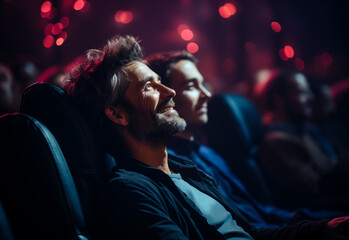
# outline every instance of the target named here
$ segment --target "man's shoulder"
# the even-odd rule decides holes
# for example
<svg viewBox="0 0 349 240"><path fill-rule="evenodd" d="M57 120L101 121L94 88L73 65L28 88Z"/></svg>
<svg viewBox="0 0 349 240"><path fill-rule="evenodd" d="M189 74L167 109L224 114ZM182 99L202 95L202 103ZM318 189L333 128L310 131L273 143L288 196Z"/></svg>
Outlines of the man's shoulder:
<svg viewBox="0 0 349 240"><path fill-rule="evenodd" d="M265 134L263 140L264 143L272 143L274 144L279 142L280 143L285 143L290 144L291 142L295 144L298 144L302 142L302 139L300 134L296 131L292 131L292 129L282 128L277 126L275 127L269 127L271 128L267 130Z"/></svg>
<svg viewBox="0 0 349 240"><path fill-rule="evenodd" d="M113 187L114 188L138 188L136 189L154 188L154 181L149 177L141 173L131 170L119 169L117 169L112 172L108 185Z"/></svg>

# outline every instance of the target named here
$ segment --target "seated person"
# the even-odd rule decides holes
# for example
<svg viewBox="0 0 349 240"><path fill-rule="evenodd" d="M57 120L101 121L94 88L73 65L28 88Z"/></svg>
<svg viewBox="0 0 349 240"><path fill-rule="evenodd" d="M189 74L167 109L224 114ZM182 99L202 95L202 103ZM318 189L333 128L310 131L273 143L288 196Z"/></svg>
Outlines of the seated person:
<svg viewBox="0 0 349 240"><path fill-rule="evenodd" d="M15 99L14 98L15 103L15 107L16 111L19 111L22 97L22 94L25 88L32 84L36 82L39 74L39 70L37 65L31 59L21 55L22 56L17 56L13 59L9 65L14 78L14 90L13 88Z"/></svg>
<svg viewBox="0 0 349 240"><path fill-rule="evenodd" d="M251 239L307 239L311 238L324 239L349 236L345 227L349 224L348 218L307 222L300 222L290 226L270 229L256 229L241 214L238 209L229 203L217 187L214 180L196 167L192 161L175 157L168 157L166 146L167 139L174 134L185 129L186 124L174 108L173 98L176 94L174 90L163 85L158 75L149 69L142 59L142 49L132 36L118 36L109 40L106 46L101 50L89 50L90 63L81 67L81 72L71 78L67 85L67 90L77 104L94 125L97 132L108 135L110 148L117 160L117 164L110 176L110 180L102 190L96 216L99 220L99 239Z"/></svg>
<svg viewBox="0 0 349 240"><path fill-rule="evenodd" d="M12 74L9 68L3 64L0 64L0 116L5 114L8 113L14 112L16 111L15 107L14 98L14 94L13 90L14 82Z"/></svg>
<svg viewBox="0 0 349 240"><path fill-rule="evenodd" d="M312 113L312 109L313 95L309 87L306 77L299 72L275 71L270 76L270 77L255 87L257 98L262 105L263 109L263 122L268 127L260 148L260 165L271 188L271 193L276 204L286 207L294 207L301 206L306 202L312 202L320 197L327 197L331 195L342 194L348 193L348 174L336 174L342 171L339 166L342 164L337 159L331 156L312 138L307 129L307 122ZM336 201L329 201L328 203L324 202L322 206L331 205L331 207L348 207L343 205L338 206ZM336 192L332 191L336 188Z"/></svg>
<svg viewBox="0 0 349 240"><path fill-rule="evenodd" d="M306 125L306 129L316 143L323 151L332 161L337 161L337 159L341 153L341 149L336 143L329 132L329 129L333 123L335 114L335 107L333 98L331 94L330 88L323 80L316 78L307 78L308 82L312 93L313 93L314 99L312 106L312 112L311 116L308 120Z"/></svg>
<svg viewBox="0 0 349 240"><path fill-rule="evenodd" d="M332 136L335 138L336 142L345 153L349 156L349 113L348 109L349 103L349 78L345 78L347 79L342 80L331 86L331 94L332 94L336 110L336 121L333 125L331 129Z"/></svg>
<svg viewBox="0 0 349 240"><path fill-rule="evenodd" d="M207 123L208 119L207 110L207 103L212 94L204 87L205 83L204 78L196 67L197 59L191 54L185 51L175 51L173 52L165 52L153 54L146 59L151 69L160 75L162 83L176 91L176 95L174 99L176 104L175 108L187 123L186 129L170 138L167 143L168 153L176 156L188 158L192 160L204 171L215 179L228 200L239 209L242 214L256 227L270 227L295 222L302 218L314 219L326 216L333 216L344 215L341 213L328 211L316 212L310 212L304 209L293 212L277 208L273 206L267 206L260 203L249 194L241 181L234 175L225 161L214 150L207 146L200 144L197 139L201 132L203 125Z"/></svg>

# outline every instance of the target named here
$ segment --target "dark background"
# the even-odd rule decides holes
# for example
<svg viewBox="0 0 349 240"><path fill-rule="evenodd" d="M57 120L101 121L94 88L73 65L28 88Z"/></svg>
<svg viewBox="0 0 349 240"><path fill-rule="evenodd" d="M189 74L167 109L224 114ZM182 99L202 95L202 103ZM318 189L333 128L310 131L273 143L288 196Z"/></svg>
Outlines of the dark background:
<svg viewBox="0 0 349 240"><path fill-rule="evenodd" d="M187 42L182 39L176 30L179 24L187 24L194 33L193 41L199 45L199 51L195 54L200 60L198 67L216 92L234 91L245 93L262 70L277 67L294 67L295 58L300 58L305 62L304 74L321 78L331 84L349 76L347 58L349 51L348 16L345 1L322 0L318 1L300 0L169 0L148 1L144 0L88 0L89 9L83 12L72 9L76 0L52 0L53 7L57 8L57 16L52 19L42 18L40 9L43 0L0 0L0 25L1 29L0 50L0 61L7 63L22 55L32 59L41 71L55 64L67 64L89 49L102 47L108 38L116 34L130 34L139 37L146 55L161 51L185 49ZM43 46L45 24L58 22L64 15L71 21L66 29L67 38L63 45L47 48ZM221 18L217 8L228 2L233 3L237 9L236 14L227 19ZM129 24L115 23L114 14L119 10L127 10L133 12L134 18ZM295 49L295 57L283 62L279 56L279 49L289 44ZM318 57L327 52L333 60L330 66L324 66ZM279 33L272 31L270 24L273 20L281 23L282 29ZM249 41L255 48L247 51L244 45Z"/></svg>

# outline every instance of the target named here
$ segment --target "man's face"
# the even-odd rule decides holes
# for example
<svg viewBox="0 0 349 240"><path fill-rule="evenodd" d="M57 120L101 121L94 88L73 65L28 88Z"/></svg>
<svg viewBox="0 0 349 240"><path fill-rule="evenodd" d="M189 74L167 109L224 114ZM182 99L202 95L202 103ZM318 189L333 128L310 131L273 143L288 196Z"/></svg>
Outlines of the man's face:
<svg viewBox="0 0 349 240"><path fill-rule="evenodd" d="M129 116L128 123L128 127L133 135L139 138L149 138L163 140L179 131L183 131L186 125L185 121L179 117L177 111L173 109L174 105L173 98L176 94L174 90L162 85L157 74L152 71L148 66L140 62L135 62L129 66L126 71L131 81L131 82L126 92L124 101L127 103Z"/></svg>
<svg viewBox="0 0 349 240"><path fill-rule="evenodd" d="M207 103L211 96L211 93L203 86L204 78L198 70L194 63L188 60L181 60L171 65L170 86L171 88L175 89L177 94L175 98L176 106L175 108L177 109L181 117L185 119L189 125L193 126L205 124L208 120L207 111Z"/></svg>
<svg viewBox="0 0 349 240"><path fill-rule="evenodd" d="M1 110L8 111L13 110L13 100L14 102L13 89L14 85L12 77L10 73L7 69L2 66L0 66L0 106Z"/></svg>
<svg viewBox="0 0 349 240"><path fill-rule="evenodd" d="M295 119L300 121L300 120L304 121L310 117L312 113L312 109L313 93L312 93L304 75L299 73L293 76L293 77L291 86L289 90L289 94L288 96L289 100L288 105L289 105L289 109L290 117L295 118Z"/></svg>

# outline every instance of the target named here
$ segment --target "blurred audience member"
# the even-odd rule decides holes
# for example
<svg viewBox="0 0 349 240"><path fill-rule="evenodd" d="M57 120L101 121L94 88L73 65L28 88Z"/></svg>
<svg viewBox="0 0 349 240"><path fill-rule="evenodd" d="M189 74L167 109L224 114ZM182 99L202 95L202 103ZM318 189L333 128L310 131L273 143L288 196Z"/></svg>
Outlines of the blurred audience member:
<svg viewBox="0 0 349 240"><path fill-rule="evenodd" d="M348 192L348 174L343 174L343 169L337 169L338 163L336 158L331 158L322 147L318 145L307 131L307 122L311 117L314 98L306 78L301 72L282 71L276 70L270 76L255 87L257 98L263 106L263 120L267 127L266 133L260 149L260 163L271 189L272 194L276 203L286 207L293 206L310 200L314 203L314 199L320 196L328 196L331 194L343 193Z"/></svg>
<svg viewBox="0 0 349 240"><path fill-rule="evenodd" d="M13 112L15 111L13 89L14 85L13 81L13 77L9 68L4 65L0 63L0 116L4 114Z"/></svg>
<svg viewBox="0 0 349 240"><path fill-rule="evenodd" d="M176 96L174 97L175 107L179 114L187 122L187 126L184 131L177 134L169 139L167 145L169 154L190 159L195 162L198 166L216 180L220 188L230 202L239 209L250 222L257 227L271 227L295 222L301 219L313 219L340 216L344 213L326 211L316 212L311 212L305 209L292 212L281 209L268 205L264 205L257 201L246 189L241 181L235 175L231 170L223 158L211 148L202 144L198 140L198 136L201 136L202 128L208 121L207 108L207 104L212 95L205 87L205 80L197 68L196 64L197 60L193 55L185 51L174 51L153 54L147 58L150 68L160 75L162 83L176 91Z"/></svg>
<svg viewBox="0 0 349 240"><path fill-rule="evenodd" d="M334 132L336 137L337 143L339 143L343 150L348 154L349 152L349 79L345 79L335 84L331 88L331 93L332 93L336 108L336 116L337 122L336 127L332 129Z"/></svg>
<svg viewBox="0 0 349 240"><path fill-rule="evenodd" d="M334 101L332 95L330 86L324 82L325 81L320 79L314 78L308 78L308 82L311 90L314 96L313 106L312 111L312 115L310 119L310 122L315 124L319 126L321 126L327 122L333 115L335 111L335 106Z"/></svg>
<svg viewBox="0 0 349 240"><path fill-rule="evenodd" d="M317 78L308 78L309 85L314 97L314 100L312 106L312 113L310 117L306 126L306 131L310 134L312 138L327 156L333 160L331 161L337 161L338 155L341 155L340 150L332 140L331 134L329 131L334 120L335 107L330 88L325 82Z"/></svg>
<svg viewBox="0 0 349 240"><path fill-rule="evenodd" d="M36 82L39 74L39 71L36 65L33 61L28 59L24 57L17 57L10 65L11 70L14 77L14 81L15 85L14 89L15 101L15 107L17 111L19 110L21 101L22 95L23 90L30 85Z"/></svg>

